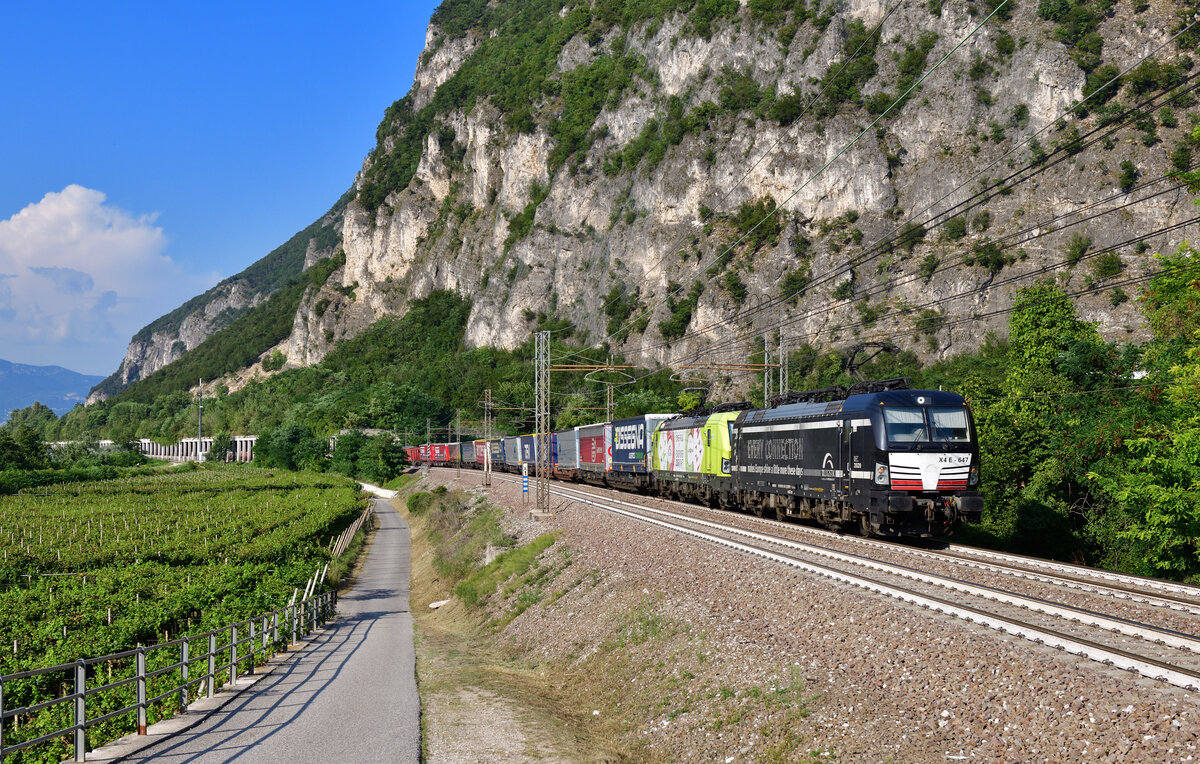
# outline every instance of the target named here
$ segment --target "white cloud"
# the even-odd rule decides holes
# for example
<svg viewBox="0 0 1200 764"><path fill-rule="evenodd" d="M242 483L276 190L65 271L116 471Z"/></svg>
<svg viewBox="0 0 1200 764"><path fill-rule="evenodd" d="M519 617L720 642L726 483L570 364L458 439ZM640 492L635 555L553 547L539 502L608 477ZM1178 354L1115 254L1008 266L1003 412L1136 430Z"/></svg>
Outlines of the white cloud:
<svg viewBox="0 0 1200 764"><path fill-rule="evenodd" d="M0 222L0 358L35 364L54 364L90 373L109 373L115 370L134 331L218 281L217 274L192 275L164 254L169 240L152 215L135 216L107 203L105 193L72 184Z"/></svg>

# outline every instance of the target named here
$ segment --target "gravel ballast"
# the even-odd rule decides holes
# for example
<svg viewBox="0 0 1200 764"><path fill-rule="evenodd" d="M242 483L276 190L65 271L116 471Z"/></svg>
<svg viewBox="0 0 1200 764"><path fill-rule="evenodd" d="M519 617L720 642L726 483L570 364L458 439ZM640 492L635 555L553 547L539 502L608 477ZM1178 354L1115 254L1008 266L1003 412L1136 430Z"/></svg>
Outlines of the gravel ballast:
<svg viewBox="0 0 1200 764"><path fill-rule="evenodd" d="M1192 693L942 615L554 496L555 517L533 522L521 504L520 484L496 482L485 495L505 509L505 528L523 544L548 531L559 535L541 561L550 572L525 599L536 601L495 635L521 660L559 674L573 697L625 732L621 748L632 757L666 761L786 761L809 756L843 761L1136 762L1196 761L1200 697ZM424 482L480 492L480 474L472 471L433 470ZM488 603L499 617L523 592L513 591Z"/></svg>

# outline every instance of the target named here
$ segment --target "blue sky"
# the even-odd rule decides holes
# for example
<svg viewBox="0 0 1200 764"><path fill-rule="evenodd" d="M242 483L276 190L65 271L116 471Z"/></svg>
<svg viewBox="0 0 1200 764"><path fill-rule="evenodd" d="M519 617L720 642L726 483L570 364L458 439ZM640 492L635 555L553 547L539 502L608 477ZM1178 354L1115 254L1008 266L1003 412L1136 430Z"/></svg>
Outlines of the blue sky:
<svg viewBox="0 0 1200 764"><path fill-rule="evenodd" d="M374 141L374 133L385 108L409 90L434 2L264 3L33 2L6 1L0 25L0 227L0 358L21 363L64 366L85 373L108 375L118 367L130 336L144 325L270 251L326 211L349 185Z"/></svg>

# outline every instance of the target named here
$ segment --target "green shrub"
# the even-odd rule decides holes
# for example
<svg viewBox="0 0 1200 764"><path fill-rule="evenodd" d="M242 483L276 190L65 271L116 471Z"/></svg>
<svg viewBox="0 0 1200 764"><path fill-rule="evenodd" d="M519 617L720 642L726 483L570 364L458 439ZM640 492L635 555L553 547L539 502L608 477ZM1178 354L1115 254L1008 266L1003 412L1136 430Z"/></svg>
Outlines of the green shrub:
<svg viewBox="0 0 1200 764"><path fill-rule="evenodd" d="M669 318L657 324L664 339L668 340L677 339L685 334L704 288L703 282L697 281L692 285L683 299L677 299L676 295L672 294L668 297L667 306L670 313ZM668 288L671 293L677 292L680 287L676 284L671 284Z"/></svg>
<svg viewBox="0 0 1200 764"><path fill-rule="evenodd" d="M920 313L914 320L914 328L920 333L927 336L935 336L943 327L946 319L943 313L935 309L923 309Z"/></svg>
<svg viewBox="0 0 1200 764"><path fill-rule="evenodd" d="M996 50L1001 56L1006 58L1012 55L1016 49L1016 45L1012 36L1006 33L1001 33L996 40Z"/></svg>
<svg viewBox="0 0 1200 764"><path fill-rule="evenodd" d="M860 319L863 328L871 328L876 324L879 318L886 314L888 309L886 304L874 304L865 299L855 304L855 307Z"/></svg>
<svg viewBox="0 0 1200 764"><path fill-rule="evenodd" d="M406 502L406 507L411 514L420 515L427 511L435 498L433 494L428 492L417 492L407 497Z"/></svg>
<svg viewBox="0 0 1200 764"><path fill-rule="evenodd" d="M940 263L940 259L937 255L929 254L922 261L919 267L918 271L926 285L930 282Z"/></svg>
<svg viewBox="0 0 1200 764"><path fill-rule="evenodd" d="M839 283L831 292L831 296L836 300L846 300L851 298L854 293L854 279L851 277Z"/></svg>
<svg viewBox="0 0 1200 764"><path fill-rule="evenodd" d="M508 252L515 243L529 234L532 229L537 208L550 192L548 188L538 183L534 183L530 192L530 200L521 212L509 220L509 232L504 243L504 251Z"/></svg>
<svg viewBox="0 0 1200 764"><path fill-rule="evenodd" d="M811 280L810 270L806 267L801 267L786 273L783 277L780 283L780 296L786 299L791 300L801 295L807 287Z"/></svg>
<svg viewBox="0 0 1200 764"><path fill-rule="evenodd" d="M985 209L973 217L971 225L972 229L978 232L986 231L991 226L991 213Z"/></svg>
<svg viewBox="0 0 1200 764"><path fill-rule="evenodd" d="M897 245L904 248L911 253L918 243L924 240L926 233L924 226L914 222L909 222L903 228L897 238Z"/></svg>
<svg viewBox="0 0 1200 764"><path fill-rule="evenodd" d="M1121 190L1125 193L1129 193L1132 189L1140 175L1135 165L1130 160L1125 160L1120 163L1120 170L1119 183Z"/></svg>
<svg viewBox="0 0 1200 764"><path fill-rule="evenodd" d="M1176 143L1175 149L1171 152L1170 159L1174 168L1180 171L1185 171L1190 168L1192 160L1192 148L1186 143L1181 141Z"/></svg>
<svg viewBox="0 0 1200 764"><path fill-rule="evenodd" d="M1110 251L1099 255L1092 260L1091 265L1092 274L1096 280L1109 278L1120 274L1124 267L1123 263L1119 254Z"/></svg>
<svg viewBox="0 0 1200 764"><path fill-rule="evenodd" d="M943 223L942 228L943 235L950 241L958 241L965 237L967 230L966 220L964 216L960 215L951 218Z"/></svg>
<svg viewBox="0 0 1200 764"><path fill-rule="evenodd" d="M786 219L784 210L778 208L773 200L769 196L741 203L737 212L730 221L738 234L738 238L744 238L743 242L754 252L764 245L775 247L783 230Z"/></svg>
<svg viewBox="0 0 1200 764"><path fill-rule="evenodd" d="M984 240L974 244L971 252L964 256L963 262L968 265L979 265L986 268L993 274L997 273L1012 262L1012 258L1004 253L1003 249L998 243L988 240Z"/></svg>
<svg viewBox="0 0 1200 764"><path fill-rule="evenodd" d="M724 287L736 304L741 304L745 300L748 294L747 288L740 278L736 271L731 270L724 273L723 283Z"/></svg>
<svg viewBox="0 0 1200 764"><path fill-rule="evenodd" d="M262 368L267 371L275 371L281 369L287 361L287 356L277 349L261 362Z"/></svg>
<svg viewBox="0 0 1200 764"><path fill-rule="evenodd" d="M1078 263L1092 246L1092 239L1078 232L1074 232L1064 248L1065 261L1072 267Z"/></svg>

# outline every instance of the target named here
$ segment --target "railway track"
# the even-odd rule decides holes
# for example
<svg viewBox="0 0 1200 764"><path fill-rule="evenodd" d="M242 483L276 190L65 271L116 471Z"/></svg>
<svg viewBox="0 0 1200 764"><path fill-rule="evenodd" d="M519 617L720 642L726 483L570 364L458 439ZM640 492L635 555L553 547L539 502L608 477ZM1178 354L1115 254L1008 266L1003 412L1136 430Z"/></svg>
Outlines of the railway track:
<svg viewBox="0 0 1200 764"><path fill-rule="evenodd" d="M1194 587L958 546L945 551L922 549L869 539L842 536L823 530L601 488L553 482L552 495L645 522L872 591L1194 691L1200 691L1200 637L1196 636L1200 606L1200 590ZM497 481L520 483L519 479L496 474Z"/></svg>

